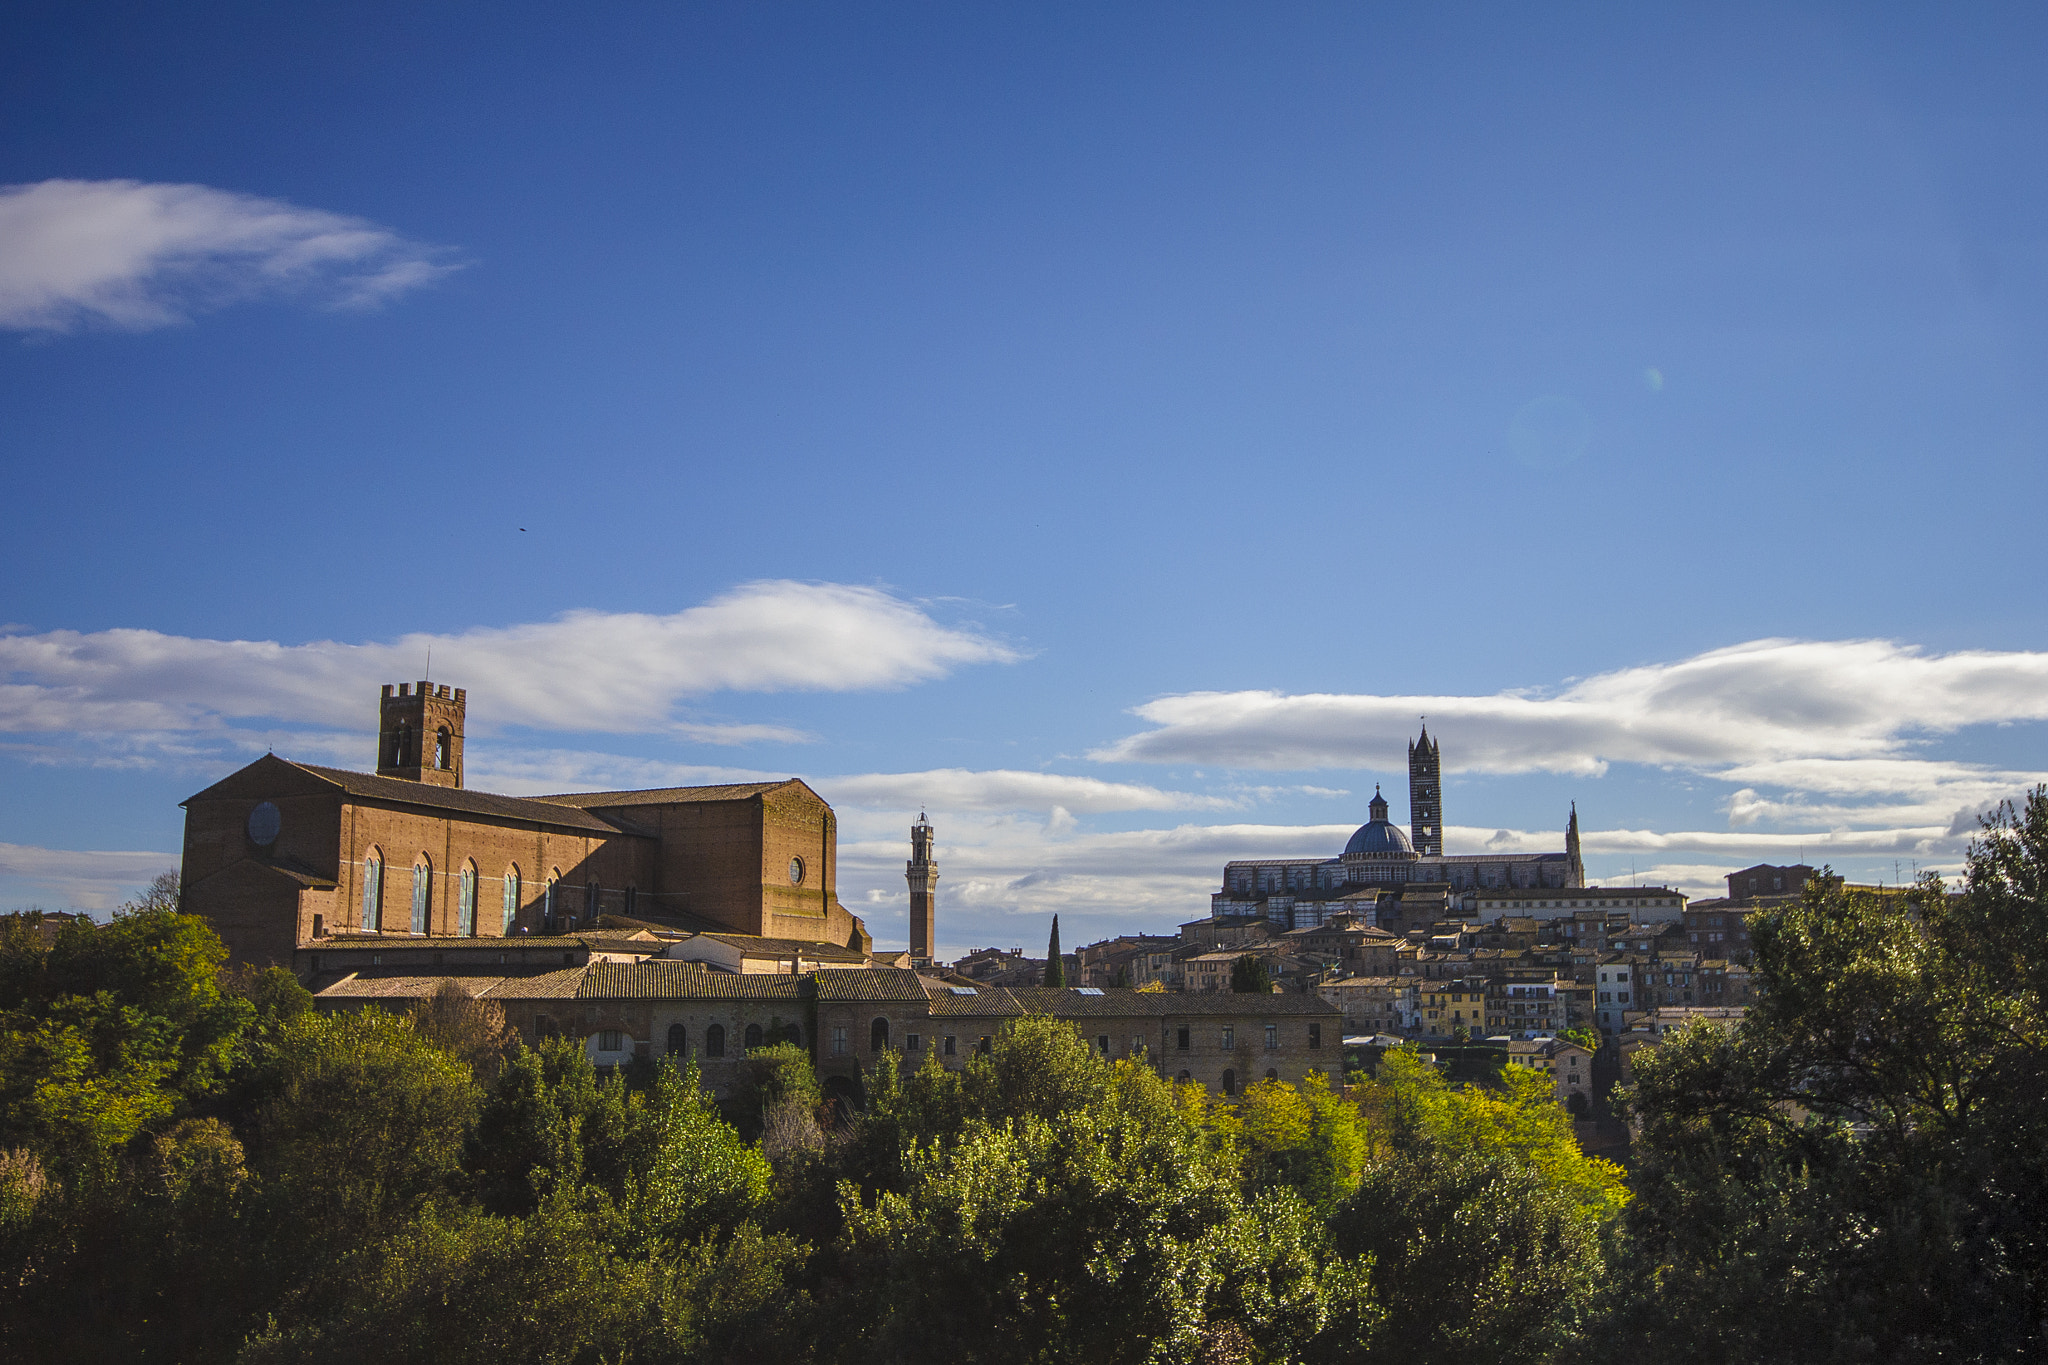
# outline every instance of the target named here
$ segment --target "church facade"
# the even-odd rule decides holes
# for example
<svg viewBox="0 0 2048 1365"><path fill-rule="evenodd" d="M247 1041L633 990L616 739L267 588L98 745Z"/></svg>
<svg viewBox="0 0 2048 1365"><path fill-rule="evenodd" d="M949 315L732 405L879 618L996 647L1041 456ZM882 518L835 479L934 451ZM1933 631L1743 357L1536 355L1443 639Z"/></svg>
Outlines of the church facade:
<svg viewBox="0 0 2048 1365"><path fill-rule="evenodd" d="M1416 891L1442 892L1448 902L1462 906L1486 889L1583 887L1584 878L1575 805L1568 819L1564 851L1540 853L1449 855L1443 853L1440 745L1424 730L1408 748L1411 824L1406 833L1388 819L1389 805L1377 789L1369 805L1369 820L1352 835L1342 853L1333 858L1238 860L1225 864L1221 889L1211 896L1211 918L1254 916L1289 929L1315 927L1343 914L1373 924L1381 898Z"/></svg>
<svg viewBox="0 0 2048 1365"><path fill-rule="evenodd" d="M710 930L871 950L867 929L836 898L836 815L803 781L515 797L469 790L462 781L465 691L423 682L384 687L375 774L263 757L187 799L182 873L184 905L211 920L237 961L290 965L301 946L343 935L397 939L484 938L596 930L602 916L627 916Z"/></svg>

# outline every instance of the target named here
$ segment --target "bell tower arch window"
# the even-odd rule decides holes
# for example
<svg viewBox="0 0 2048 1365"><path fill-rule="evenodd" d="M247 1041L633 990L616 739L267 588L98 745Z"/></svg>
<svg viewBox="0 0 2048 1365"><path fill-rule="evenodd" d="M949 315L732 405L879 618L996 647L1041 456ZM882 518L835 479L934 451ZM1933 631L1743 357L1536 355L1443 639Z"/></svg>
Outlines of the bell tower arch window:
<svg viewBox="0 0 2048 1365"><path fill-rule="evenodd" d="M452 769L452 739L450 730L444 726L438 729L436 733L434 766L438 769L445 771Z"/></svg>

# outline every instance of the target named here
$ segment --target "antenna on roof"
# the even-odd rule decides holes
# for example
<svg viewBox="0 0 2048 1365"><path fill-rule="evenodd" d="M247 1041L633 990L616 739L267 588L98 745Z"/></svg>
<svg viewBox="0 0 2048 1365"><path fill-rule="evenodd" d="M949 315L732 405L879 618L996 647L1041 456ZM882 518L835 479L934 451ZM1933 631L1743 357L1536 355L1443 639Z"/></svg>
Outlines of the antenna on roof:
<svg viewBox="0 0 2048 1365"><path fill-rule="evenodd" d="M431 642L427 647L425 677L431 679Z"/></svg>

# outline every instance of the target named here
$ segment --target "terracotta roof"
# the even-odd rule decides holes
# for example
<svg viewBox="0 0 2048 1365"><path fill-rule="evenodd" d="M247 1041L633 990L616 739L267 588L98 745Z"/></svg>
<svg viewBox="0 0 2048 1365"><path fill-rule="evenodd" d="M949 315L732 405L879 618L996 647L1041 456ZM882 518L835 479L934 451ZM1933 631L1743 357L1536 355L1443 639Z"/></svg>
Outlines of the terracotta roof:
<svg viewBox="0 0 2048 1365"><path fill-rule="evenodd" d="M734 974L711 971L696 963L656 960L634 964L610 963L592 964L576 992L578 999L732 999L753 1000L805 998L807 983L803 977L774 974Z"/></svg>
<svg viewBox="0 0 2048 1365"><path fill-rule="evenodd" d="M504 952L541 953L560 951L579 951L586 946L586 935L512 935L435 937L395 931L384 934L338 933L322 939L302 941L301 947L311 951L389 951L412 954L428 951L474 953Z"/></svg>
<svg viewBox="0 0 2048 1365"><path fill-rule="evenodd" d="M799 781L791 778L762 782L625 791L556 794L532 798L538 801L585 809L635 805L669 804L747 799Z"/></svg>
<svg viewBox="0 0 2048 1365"><path fill-rule="evenodd" d="M530 976L503 978L488 994L493 998L546 998L567 1000L575 997L583 977L591 968L587 965L579 965Z"/></svg>
<svg viewBox="0 0 2048 1365"><path fill-rule="evenodd" d="M707 932L696 936L727 944L744 952L772 956L789 957L798 955L819 960L832 960L864 965L868 956L851 949L821 941L811 941L717 932Z"/></svg>
<svg viewBox="0 0 2048 1365"><path fill-rule="evenodd" d="M438 976L402 975L365 977L350 973L315 993L317 1000L366 1000L375 999L408 1001L430 997L445 983L453 982L472 997L479 997L489 993L503 978L488 976Z"/></svg>
<svg viewBox="0 0 2048 1365"><path fill-rule="evenodd" d="M964 1017L1006 1017L1022 1015L1025 1011L1007 987L976 984L970 994L959 994L949 984L926 978L924 984L932 1018Z"/></svg>
<svg viewBox="0 0 2048 1365"><path fill-rule="evenodd" d="M902 1000L925 1001L927 996L918 976L913 970L890 968L826 968L812 974L816 983L817 999L821 1001L887 1001Z"/></svg>
<svg viewBox="0 0 2048 1365"><path fill-rule="evenodd" d="M431 807L487 818L531 822L610 835L637 834L588 813L535 798L521 798L386 777L296 762L293 766L336 785L352 796L399 804Z"/></svg>
<svg viewBox="0 0 2048 1365"><path fill-rule="evenodd" d="M1132 1017L1218 1016L1339 1015L1341 1010L1316 996L1301 994L1267 994L1146 992L1123 988L1103 988L1100 994L1086 995L1072 988L1010 987L1009 994L1025 1012L1060 1017Z"/></svg>

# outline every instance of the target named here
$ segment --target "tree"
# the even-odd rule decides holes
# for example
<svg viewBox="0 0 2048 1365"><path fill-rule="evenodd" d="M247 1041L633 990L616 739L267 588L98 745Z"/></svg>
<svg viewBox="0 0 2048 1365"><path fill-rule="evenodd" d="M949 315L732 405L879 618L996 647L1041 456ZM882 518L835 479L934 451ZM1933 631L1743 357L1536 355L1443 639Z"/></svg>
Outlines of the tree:
<svg viewBox="0 0 2048 1365"><path fill-rule="evenodd" d="M1057 988L1066 986L1063 958L1060 945L1058 915L1053 915L1047 958L1042 984L1050 988Z"/></svg>
<svg viewBox="0 0 2048 1365"><path fill-rule="evenodd" d="M1600 1049L1602 1041L1597 1031L1591 1028L1581 1026L1564 1030L1557 1036L1566 1041L1578 1045L1592 1054Z"/></svg>
<svg viewBox="0 0 2048 1365"><path fill-rule="evenodd" d="M1828 875L1813 880L1801 900L1752 918L1757 1001L1736 1028L1697 1024L1637 1057L1629 1110L1638 1127L1639 1197L1631 1208L1613 1317L1601 1337L1619 1358L1653 1340L1674 1360L1981 1360L2029 1357L2040 1347L2048 1298L2048 1145L2048 923L2048 794L2038 788L2020 804L2000 807L1971 846L1959 895L1932 878L1905 892L1853 892Z"/></svg>
<svg viewBox="0 0 2048 1365"><path fill-rule="evenodd" d="M1236 993L1269 994L1273 988L1269 967L1261 957L1251 954L1243 954L1232 963L1232 991Z"/></svg>
<svg viewBox="0 0 2048 1365"><path fill-rule="evenodd" d="M517 1031L508 1025L502 1007L495 1001L474 999L455 979L444 979L432 995L413 1004L407 1016L414 1029L437 1047L463 1061L478 1078L486 1080L496 1075L507 1054L520 1045Z"/></svg>

